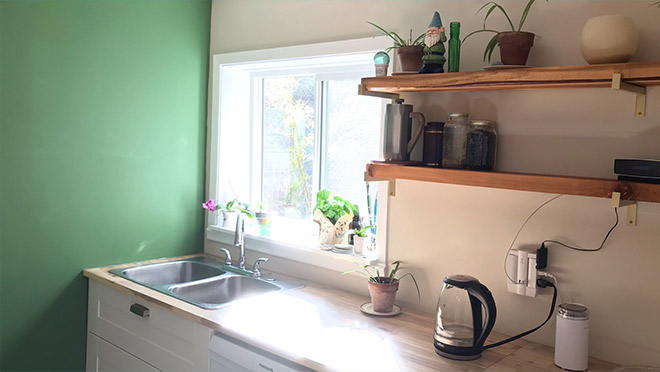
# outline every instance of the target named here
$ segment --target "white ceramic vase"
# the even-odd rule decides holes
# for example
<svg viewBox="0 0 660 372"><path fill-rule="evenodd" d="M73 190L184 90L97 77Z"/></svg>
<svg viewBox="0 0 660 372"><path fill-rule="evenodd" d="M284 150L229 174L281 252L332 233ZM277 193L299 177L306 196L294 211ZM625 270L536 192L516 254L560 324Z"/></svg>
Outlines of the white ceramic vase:
<svg viewBox="0 0 660 372"><path fill-rule="evenodd" d="M623 63L629 61L637 50L639 43L639 33L633 21L629 16L617 15L607 15L589 19L585 25L581 35L580 44L583 57L590 64Z"/></svg>
<svg viewBox="0 0 660 372"><path fill-rule="evenodd" d="M354 253L357 255L365 255L368 246L367 241L368 243L367 237L361 237L356 235L355 234L353 238L354 246Z"/></svg>
<svg viewBox="0 0 660 372"><path fill-rule="evenodd" d="M222 227L232 229L236 228L236 224L239 212L235 211L227 212L229 211L223 210L222 209L223 221Z"/></svg>

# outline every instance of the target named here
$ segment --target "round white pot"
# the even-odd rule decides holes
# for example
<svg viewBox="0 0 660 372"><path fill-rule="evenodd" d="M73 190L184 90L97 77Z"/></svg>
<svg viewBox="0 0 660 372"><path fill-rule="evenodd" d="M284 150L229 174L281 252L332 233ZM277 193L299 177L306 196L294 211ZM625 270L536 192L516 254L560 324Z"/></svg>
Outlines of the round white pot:
<svg viewBox="0 0 660 372"><path fill-rule="evenodd" d="M229 211L223 210L222 209L223 220L222 227L231 229L235 228L239 212L235 211L227 212Z"/></svg>
<svg viewBox="0 0 660 372"><path fill-rule="evenodd" d="M354 247L353 247L355 255L364 255L366 252L368 245L368 238L366 237L360 237L356 235L353 237Z"/></svg>
<svg viewBox="0 0 660 372"><path fill-rule="evenodd" d="M590 64L622 63L629 61L637 50L639 43L639 33L631 17L620 15L609 15L607 16L601 16L589 19L585 25L581 35L580 44L583 57Z"/></svg>

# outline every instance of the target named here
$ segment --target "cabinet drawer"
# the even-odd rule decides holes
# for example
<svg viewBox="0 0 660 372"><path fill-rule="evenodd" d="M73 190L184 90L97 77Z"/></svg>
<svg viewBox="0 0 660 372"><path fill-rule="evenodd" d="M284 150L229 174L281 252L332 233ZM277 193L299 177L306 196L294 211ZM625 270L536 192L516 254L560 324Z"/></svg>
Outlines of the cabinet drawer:
<svg viewBox="0 0 660 372"><path fill-rule="evenodd" d="M88 330L92 333L164 371L168 370L177 371L190 371L204 369L202 361L205 357L195 345L208 344L210 337L210 330L192 321L176 315L166 308L135 296L129 295L90 279ZM141 310L148 310L148 314L142 314Z"/></svg>
<svg viewBox="0 0 660 372"><path fill-rule="evenodd" d="M115 371L138 372L158 372L159 370L134 356L98 337L93 334L88 332L87 345L87 359L86 368L87 372L108 372Z"/></svg>

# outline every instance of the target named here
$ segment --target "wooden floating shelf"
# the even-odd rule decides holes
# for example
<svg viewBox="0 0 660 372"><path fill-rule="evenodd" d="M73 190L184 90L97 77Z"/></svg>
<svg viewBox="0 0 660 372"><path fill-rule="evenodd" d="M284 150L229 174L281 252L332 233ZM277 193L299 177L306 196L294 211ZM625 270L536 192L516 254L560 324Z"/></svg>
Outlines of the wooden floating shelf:
<svg viewBox="0 0 660 372"><path fill-rule="evenodd" d="M361 82L363 92L386 93L427 92L486 91L499 90L532 89L591 88L612 88L613 74L621 74L622 79L625 83L643 86L651 86L660 85L660 62L641 62L637 63L626 63L580 66L547 67L451 73L431 74L415 74L381 77L363 78Z"/></svg>
<svg viewBox="0 0 660 372"><path fill-rule="evenodd" d="M628 200L652 202L660 202L660 185L604 179L543 175L491 172L484 172L435 168L382 163L369 163L366 170L370 177L381 179L399 179L461 185L524 191L596 197L611 198L613 192L620 192L622 199Z"/></svg>

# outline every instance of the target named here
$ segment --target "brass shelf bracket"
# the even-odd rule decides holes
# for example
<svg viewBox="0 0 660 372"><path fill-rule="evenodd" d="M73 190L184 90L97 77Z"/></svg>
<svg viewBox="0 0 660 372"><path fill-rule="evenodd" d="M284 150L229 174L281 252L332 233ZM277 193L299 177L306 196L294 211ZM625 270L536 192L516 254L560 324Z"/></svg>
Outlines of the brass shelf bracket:
<svg viewBox="0 0 660 372"><path fill-rule="evenodd" d="M388 178L372 177L367 170L364 173L364 181L367 182L374 182L385 181L389 182L389 195L393 197L394 196L396 196L396 179L390 178Z"/></svg>
<svg viewBox="0 0 660 372"><path fill-rule="evenodd" d="M616 191L612 193L611 206L618 208L627 207L627 215L626 220L628 225L632 226L636 226L637 214L637 205L636 201L626 200L621 200L621 193Z"/></svg>
<svg viewBox="0 0 660 372"><path fill-rule="evenodd" d="M365 89L364 85L360 84L359 86L358 84L358 95L369 96L395 100L400 98L399 94L394 93L378 92L369 91Z"/></svg>
<svg viewBox="0 0 660 372"><path fill-rule="evenodd" d="M627 83L623 81L622 74L618 73L613 74L612 83L612 90L620 90L630 92L636 94L635 117L645 117L646 111L646 94L647 90L646 87Z"/></svg>

